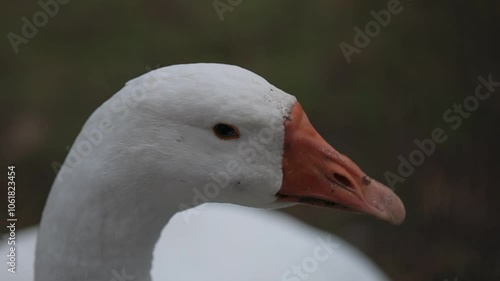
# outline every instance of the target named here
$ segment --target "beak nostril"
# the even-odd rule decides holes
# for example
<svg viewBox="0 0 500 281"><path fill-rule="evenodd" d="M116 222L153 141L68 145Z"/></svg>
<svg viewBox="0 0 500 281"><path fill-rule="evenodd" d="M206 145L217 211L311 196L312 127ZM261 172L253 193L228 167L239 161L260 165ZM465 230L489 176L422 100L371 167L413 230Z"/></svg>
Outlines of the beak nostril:
<svg viewBox="0 0 500 281"><path fill-rule="evenodd" d="M353 187L349 179L346 177L337 173L334 173L333 176L336 181L341 185L345 187L353 188Z"/></svg>

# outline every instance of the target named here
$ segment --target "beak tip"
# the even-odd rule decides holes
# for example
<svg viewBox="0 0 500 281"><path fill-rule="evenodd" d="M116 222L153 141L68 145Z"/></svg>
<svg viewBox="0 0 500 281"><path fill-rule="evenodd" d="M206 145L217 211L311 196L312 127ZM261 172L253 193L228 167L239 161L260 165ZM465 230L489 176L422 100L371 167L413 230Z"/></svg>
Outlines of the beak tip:
<svg viewBox="0 0 500 281"><path fill-rule="evenodd" d="M391 216L391 220L389 222L394 225L400 225L404 222L405 218L405 210L403 207L402 210L396 214L392 214Z"/></svg>
<svg viewBox="0 0 500 281"><path fill-rule="evenodd" d="M406 211L403 203L401 199L395 194L393 190L382 184L376 181L373 181L372 189L368 193L369 197L374 199L372 206L372 208L376 210L372 214L377 217L394 225L398 225L402 224L405 219Z"/></svg>
<svg viewBox="0 0 500 281"><path fill-rule="evenodd" d="M403 223L405 219L406 215L406 211L404 205L399 197L395 196L395 201L391 205L393 206L389 206L389 212L385 213L388 215L386 219L388 222L394 225L399 225Z"/></svg>

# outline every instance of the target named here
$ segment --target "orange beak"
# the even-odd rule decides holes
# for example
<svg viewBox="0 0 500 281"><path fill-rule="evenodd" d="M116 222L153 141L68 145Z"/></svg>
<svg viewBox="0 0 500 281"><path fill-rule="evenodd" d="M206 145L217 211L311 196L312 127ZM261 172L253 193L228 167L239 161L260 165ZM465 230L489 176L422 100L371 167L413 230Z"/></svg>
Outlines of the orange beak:
<svg viewBox="0 0 500 281"><path fill-rule="evenodd" d="M285 140L283 162L283 184L277 195L281 200L335 208L351 211L362 212L394 224L401 224L405 217L405 209L403 203L393 191L384 185L370 178L351 160L338 152L323 139L310 123L300 104L297 102L293 107L290 116L285 122Z"/></svg>

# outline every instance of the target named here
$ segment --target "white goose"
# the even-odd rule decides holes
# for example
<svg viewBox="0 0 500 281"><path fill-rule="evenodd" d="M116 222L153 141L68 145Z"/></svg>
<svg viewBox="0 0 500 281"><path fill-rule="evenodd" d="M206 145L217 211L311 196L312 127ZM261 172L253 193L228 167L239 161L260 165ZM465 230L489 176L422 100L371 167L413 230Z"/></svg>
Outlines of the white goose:
<svg viewBox="0 0 500 281"><path fill-rule="evenodd" d="M373 265L341 240L331 236L333 244L340 245L324 264L332 265L339 271L325 270L324 266L314 272L297 272L295 266L311 255L325 234L283 219L280 215L267 216L258 211L225 206L201 204L207 201L261 208L274 208L303 203L363 212L395 224L402 223L405 215L403 204L391 190L366 176L353 162L329 146L312 127L296 99L275 87L256 74L235 66L216 64L189 64L161 68L133 80L95 111L84 126L56 179L46 204L38 234L34 275L36 281L81 280L223 280L279 280L347 280L387 280ZM193 237L209 244L202 260L196 260ZM249 242L233 236L243 233L259 242ZM27 270L23 278L18 280L32 280L31 271ZM175 214L190 207L195 207L176 215L161 234L164 227ZM229 253L229 257L222 258L219 253ZM366 276L355 271L366 270ZM257 253L261 248L269 251ZM26 266L33 262L27 258Z"/></svg>

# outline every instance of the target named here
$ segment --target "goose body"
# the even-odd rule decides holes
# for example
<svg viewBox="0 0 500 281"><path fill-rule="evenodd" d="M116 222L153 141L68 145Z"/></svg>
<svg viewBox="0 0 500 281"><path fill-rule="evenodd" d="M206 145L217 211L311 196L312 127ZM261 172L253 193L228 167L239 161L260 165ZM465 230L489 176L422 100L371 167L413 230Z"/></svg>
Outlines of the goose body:
<svg viewBox="0 0 500 281"><path fill-rule="evenodd" d="M170 278L174 280L189 280L196 277L187 273L188 262L196 261L194 253L174 248L181 236L174 231L192 231L209 220L205 216L219 218L219 224L212 222L213 231L220 231L232 218L223 219L220 211L202 204L207 202L226 203L266 209L304 203L364 212L392 223L401 223L404 218L404 209L400 199L386 187L365 175L354 163L327 144L312 127L296 99L270 84L258 75L235 66L216 64L191 64L166 67L153 71L133 80L95 111L83 127L55 181L45 207L37 239L34 279L38 281L77 280L110 280L123 270L136 281ZM265 245L265 239L257 239L260 233L265 238L275 235L259 226L258 230L252 228L246 233ZM235 267L243 270L244 266L231 252L234 246L217 252L229 253ZM286 268L288 262L264 261L264 267ZM162 234L164 227L179 211L185 226L180 226L175 217ZM293 239L307 241L313 232L304 231ZM162 263L171 270L165 275L155 273ZM346 261L358 256L346 245ZM184 276L172 276L176 268L184 269ZM184 257L184 262L176 267L173 262L178 257ZM292 244L283 256L296 253ZM277 276L265 269L263 278ZM257 272L250 278L240 280L261 279ZM282 276L283 280L296 280L294 276ZM208 235L204 239L220 239ZM192 272L199 270L188 266ZM169 227L175 227L170 234Z"/></svg>
<svg viewBox="0 0 500 281"><path fill-rule="evenodd" d="M226 204L216 204L208 203L202 213L187 225L181 213L174 216L164 229L154 250L151 274L153 280L202 280L206 281L235 280L242 281L259 279L264 280L296 281L302 280L300 272L294 273L294 267L298 267L309 281L339 280L362 281L389 281L388 277L369 259L347 242L333 234L317 230L280 213ZM37 228L32 227L17 234L18 246L17 250L18 260L16 274L12 274L5 271L0 271L0 280L19 281L32 281ZM332 253L327 252L328 248L319 254L327 256L324 260L315 260L318 265L316 269L310 261L318 247L326 247L328 242L332 243ZM0 248L1 253L7 252L3 244ZM117 268L115 272L121 274L122 268ZM110 271L110 280L115 276ZM126 274L131 273L124 269Z"/></svg>

